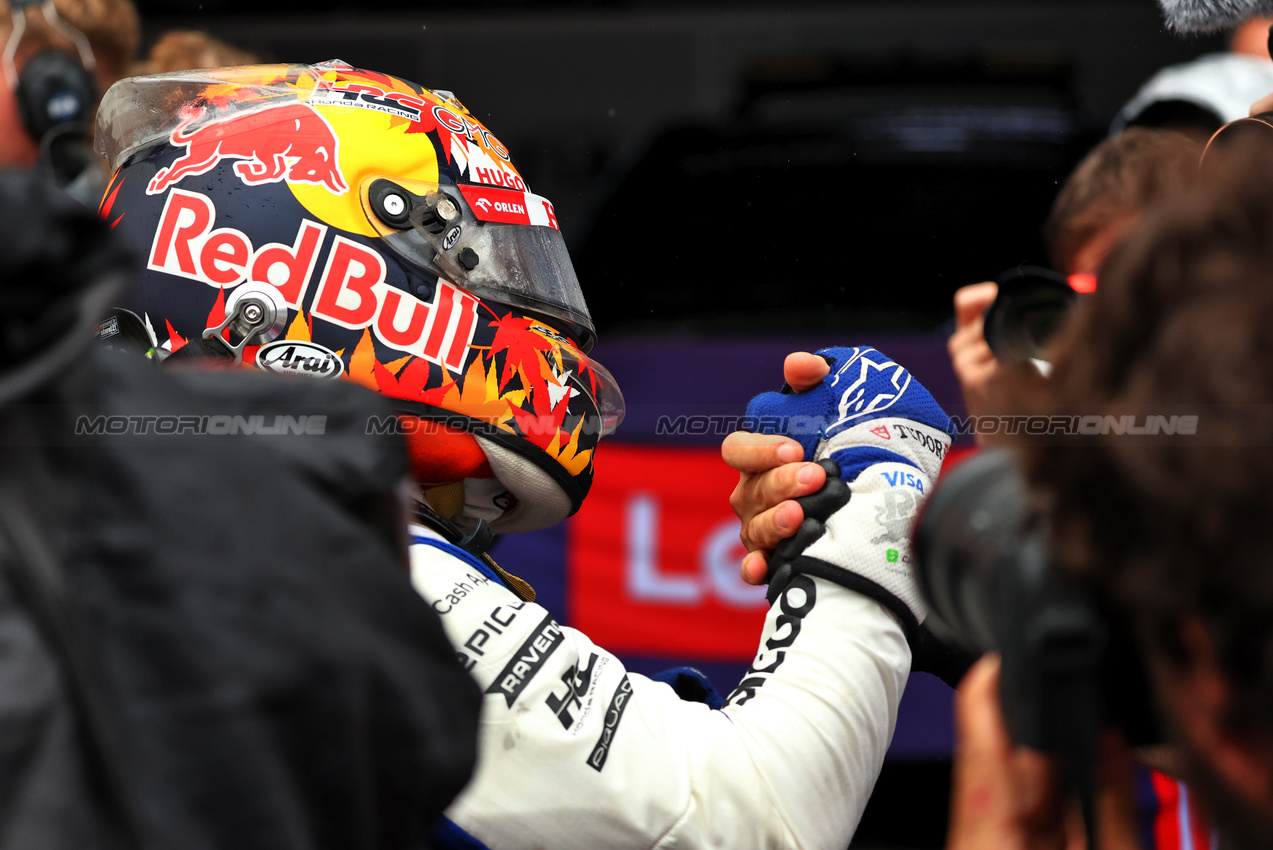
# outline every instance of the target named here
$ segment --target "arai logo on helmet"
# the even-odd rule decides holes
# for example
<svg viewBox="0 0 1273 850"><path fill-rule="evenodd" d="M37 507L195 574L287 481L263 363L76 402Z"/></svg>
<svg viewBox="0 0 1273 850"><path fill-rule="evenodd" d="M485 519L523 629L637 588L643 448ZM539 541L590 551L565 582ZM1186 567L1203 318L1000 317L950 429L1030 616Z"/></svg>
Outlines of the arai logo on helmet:
<svg viewBox="0 0 1273 850"><path fill-rule="evenodd" d="M338 378L344 373L344 366L341 360L330 350L318 344L303 341L282 339L268 344L258 350L255 363L261 370L276 374L295 374L318 378Z"/></svg>
<svg viewBox="0 0 1273 850"><path fill-rule="evenodd" d="M461 233L461 226L456 224L446 235L443 242L443 249L449 251L457 242Z"/></svg>

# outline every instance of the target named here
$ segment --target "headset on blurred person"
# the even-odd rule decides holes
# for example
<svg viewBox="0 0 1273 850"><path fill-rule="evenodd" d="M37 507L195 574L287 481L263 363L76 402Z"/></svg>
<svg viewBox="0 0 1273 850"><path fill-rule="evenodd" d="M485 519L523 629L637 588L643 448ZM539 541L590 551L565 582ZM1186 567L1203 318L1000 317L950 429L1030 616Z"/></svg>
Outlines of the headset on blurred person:
<svg viewBox="0 0 1273 850"><path fill-rule="evenodd" d="M87 37L59 15L52 0L10 0L12 29L0 58L6 81L13 93L25 131L38 144L40 168L51 176L58 185L66 188L85 202L95 203L105 183L105 176L92 150L91 120L98 93L93 73L96 69L96 60ZM48 27L74 45L75 53L45 45L17 70L16 57L24 39L32 30L28 18L37 11Z"/></svg>

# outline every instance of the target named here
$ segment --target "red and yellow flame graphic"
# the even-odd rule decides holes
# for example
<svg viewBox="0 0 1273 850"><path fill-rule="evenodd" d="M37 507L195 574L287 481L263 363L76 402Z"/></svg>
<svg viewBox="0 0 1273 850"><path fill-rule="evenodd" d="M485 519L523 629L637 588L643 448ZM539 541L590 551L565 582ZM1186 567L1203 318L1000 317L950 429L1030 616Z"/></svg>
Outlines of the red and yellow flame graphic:
<svg viewBox="0 0 1273 850"><path fill-rule="evenodd" d="M425 359L408 355L384 363L378 359L371 330L365 329L349 356L344 377L388 397L425 404L475 419L522 438L539 447L574 476L584 472L592 461L593 449L579 447L585 420L582 416L570 431L565 431L572 395L563 354L564 343L557 333L527 317L512 313L488 321L495 334L490 347L471 346L468 365L462 373L453 373ZM283 338L312 343L312 319L302 310L292 319ZM596 378L580 353L571 350L583 373L575 378L595 388ZM224 297L219 298L208 318L209 327L220 323L224 316ZM244 364L255 362L256 345L245 350ZM170 327L174 350L185 342ZM344 359L345 348L335 352L336 357Z"/></svg>

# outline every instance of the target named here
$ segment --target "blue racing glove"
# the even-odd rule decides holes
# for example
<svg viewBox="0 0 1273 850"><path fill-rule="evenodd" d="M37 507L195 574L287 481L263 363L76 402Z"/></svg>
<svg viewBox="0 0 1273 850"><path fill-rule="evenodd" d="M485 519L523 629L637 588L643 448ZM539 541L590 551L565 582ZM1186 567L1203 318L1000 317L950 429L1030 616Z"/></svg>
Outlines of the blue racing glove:
<svg viewBox="0 0 1273 850"><path fill-rule="evenodd" d="M898 616L909 637L914 637L927 612L911 567L910 533L913 520L935 481L954 435L949 419L930 393L903 367L871 347L835 348L815 352L829 362L832 371L819 385L801 394L785 389L756 396L747 408L748 421L757 433L788 435L802 444L806 460L831 461L847 488L829 487L806 504L806 519L798 533L778 547L771 559L770 597L775 599L796 572L819 576L874 598Z"/></svg>

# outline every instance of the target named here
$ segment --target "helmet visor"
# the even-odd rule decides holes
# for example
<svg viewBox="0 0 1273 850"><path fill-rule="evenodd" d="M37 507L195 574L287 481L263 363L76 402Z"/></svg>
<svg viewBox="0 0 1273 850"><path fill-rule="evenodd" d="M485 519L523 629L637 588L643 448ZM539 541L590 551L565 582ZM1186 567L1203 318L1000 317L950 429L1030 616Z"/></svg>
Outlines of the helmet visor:
<svg viewBox="0 0 1273 850"><path fill-rule="evenodd" d="M366 181L362 199L369 219L388 245L405 259L428 269L483 298L517 306L544 317L574 339L587 352L595 342L595 331L550 201L529 192L466 185L455 187L384 178ZM394 213L399 213L396 226L384 220L385 199L396 193L399 198L388 202Z"/></svg>
<svg viewBox="0 0 1273 850"><path fill-rule="evenodd" d="M121 79L107 90L97 110L95 151L107 159L112 170L118 168L129 154L153 144L169 140L172 133L198 109L206 121L222 120L234 114L277 103L296 102L299 96L313 88L316 80L324 72L344 65L337 60L313 66L258 65L178 71Z"/></svg>
<svg viewBox="0 0 1273 850"><path fill-rule="evenodd" d="M563 345L560 350L563 367L563 379L573 375L573 384L580 392L589 396L600 418L598 424L584 427L600 427L599 437L603 437L612 434L622 421L625 414L625 402L616 380L605 367L585 354L575 352Z"/></svg>

